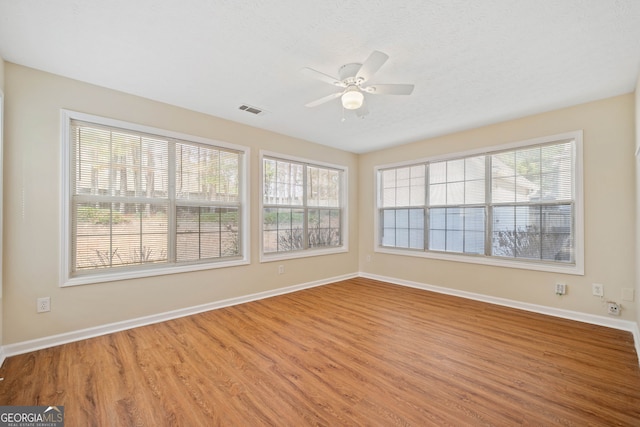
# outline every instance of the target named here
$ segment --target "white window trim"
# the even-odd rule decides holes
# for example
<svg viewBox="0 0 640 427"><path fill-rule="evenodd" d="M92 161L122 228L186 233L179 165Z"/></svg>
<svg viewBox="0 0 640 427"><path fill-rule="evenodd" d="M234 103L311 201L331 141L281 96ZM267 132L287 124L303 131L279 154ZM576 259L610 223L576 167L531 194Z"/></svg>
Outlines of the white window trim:
<svg viewBox="0 0 640 427"><path fill-rule="evenodd" d="M328 163L264 150L261 150L259 157L260 188L259 205L259 233L260 263L327 255L349 252L349 234L348 191L348 166ZM264 208L263 203L264 169L263 171L264 157L269 157L317 166L321 166L341 170L343 174L342 190L340 195L343 214L342 223L342 245L338 247L315 249L308 249L297 251L264 254L263 227L263 212Z"/></svg>
<svg viewBox="0 0 640 427"><path fill-rule="evenodd" d="M248 164L250 157L250 148L221 141L161 129L69 110L61 109L61 213L60 236L61 243L59 287L65 287L131 279L220 268L250 264L250 225L249 218L250 208L248 191L250 179ZM72 259L71 252L72 244L71 233L72 229L70 208L71 202L71 179L70 124L71 120L76 120L149 134L178 139L235 150L243 153L241 165L240 164L242 177L240 190L241 194L241 242L242 252L239 259L203 263L142 267L112 271L107 270L88 274L72 276Z"/></svg>
<svg viewBox="0 0 640 427"><path fill-rule="evenodd" d="M569 132L499 145L461 152L452 153L394 163L375 166L373 171L376 194L373 201L374 205L374 252L388 254L486 265L493 266L541 271L577 275L584 275L584 205L583 182L583 130ZM574 250L575 254L575 265L564 265L557 263L546 263L542 261L526 261L478 255L467 255L419 250L403 249L384 247L380 246L379 201L379 170L407 166L421 163L457 159L470 156L487 154L497 151L506 150L547 143L566 139L575 139L575 214L574 218L575 232Z"/></svg>

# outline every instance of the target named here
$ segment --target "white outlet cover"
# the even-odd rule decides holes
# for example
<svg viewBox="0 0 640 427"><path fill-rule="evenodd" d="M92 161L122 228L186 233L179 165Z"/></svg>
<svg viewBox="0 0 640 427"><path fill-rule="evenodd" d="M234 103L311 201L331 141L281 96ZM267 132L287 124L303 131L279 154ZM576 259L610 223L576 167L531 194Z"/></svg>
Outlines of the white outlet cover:
<svg viewBox="0 0 640 427"><path fill-rule="evenodd" d="M617 304L613 302L609 302L607 307L608 311L608 314L618 316L620 315L620 306Z"/></svg>
<svg viewBox="0 0 640 427"><path fill-rule="evenodd" d="M592 286L592 294L595 296L600 296L600 297L604 296L604 285L595 283L593 283Z"/></svg>
<svg viewBox="0 0 640 427"><path fill-rule="evenodd" d="M50 310L50 297L43 297L37 299L37 311L38 313L49 312Z"/></svg>

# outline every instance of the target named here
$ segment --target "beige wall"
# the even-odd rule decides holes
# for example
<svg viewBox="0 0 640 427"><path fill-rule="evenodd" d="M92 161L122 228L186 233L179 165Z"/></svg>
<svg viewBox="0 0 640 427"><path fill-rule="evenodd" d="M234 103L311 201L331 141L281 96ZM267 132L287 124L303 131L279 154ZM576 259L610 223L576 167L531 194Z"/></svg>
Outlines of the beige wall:
<svg viewBox="0 0 640 427"><path fill-rule="evenodd" d="M357 195L358 157L353 154L246 126L164 104L90 85L13 64L5 63L6 91L5 188L4 206L5 220L5 313L5 345L57 334L279 288L354 273L357 269L358 227ZM250 147L251 241L251 265L107 283L63 288L58 287L60 240L60 112L62 108L103 116L203 137L222 140ZM270 263L259 263L258 208L258 157L261 149L348 166L350 177L350 253ZM35 308L36 298L51 296L51 313L37 314ZM285 264L286 274L277 275L277 264Z"/></svg>
<svg viewBox="0 0 640 427"><path fill-rule="evenodd" d="M3 318L3 306L4 302L3 295L2 264L2 225L2 217L1 213L2 207L2 179L0 179L0 346L3 345L3 327L4 323ZM2 57L0 55L0 98L4 98L4 73L5 63ZM2 150L3 133L1 125L0 128L0 150ZM3 121L3 109L0 109L0 121ZM2 172L2 157L0 154L0 175Z"/></svg>
<svg viewBox="0 0 640 427"><path fill-rule="evenodd" d="M636 169L636 237L636 285L635 296L636 302L640 296L640 74L636 83L635 100L635 119L636 141L635 147L636 151L635 161ZM640 309L638 309L636 313L636 319L639 329L640 327Z"/></svg>
<svg viewBox="0 0 640 427"><path fill-rule="evenodd" d="M606 298L621 302L622 288L633 288L635 284L635 246L634 109L634 97L631 94L542 114L362 155L360 159L360 271L421 283L556 308L606 316L605 307L598 297L592 296L591 283L604 283ZM541 137L580 129L584 132L585 276L576 276L411 257L374 253L373 229L374 183L373 166ZM624 301L621 319L636 320L636 303ZM556 296L553 289L557 280L568 284L568 293L564 296ZM372 256L371 262L366 261L367 254Z"/></svg>
<svg viewBox="0 0 640 427"><path fill-rule="evenodd" d="M4 71L5 63L2 57L0 55L0 91L4 91Z"/></svg>

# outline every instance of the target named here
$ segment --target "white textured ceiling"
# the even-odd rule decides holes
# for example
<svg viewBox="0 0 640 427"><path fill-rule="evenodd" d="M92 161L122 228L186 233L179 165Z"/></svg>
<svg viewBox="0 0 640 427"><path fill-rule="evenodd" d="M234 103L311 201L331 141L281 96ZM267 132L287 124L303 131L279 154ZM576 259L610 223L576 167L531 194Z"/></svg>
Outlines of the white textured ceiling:
<svg viewBox="0 0 640 427"><path fill-rule="evenodd" d="M0 56L11 62L323 144L359 153L634 91L640 68L640 0L354 0L350 1L328 0L108 0L0 0ZM363 62L374 49L387 53L391 57L372 79L370 83L415 83L412 96L367 96L370 113L364 120L352 114L342 123L342 109L338 99L309 110L303 104L334 92L334 87L301 74L300 69L307 66L334 76L343 63ZM264 109L268 113L255 116L237 109L243 103Z"/></svg>

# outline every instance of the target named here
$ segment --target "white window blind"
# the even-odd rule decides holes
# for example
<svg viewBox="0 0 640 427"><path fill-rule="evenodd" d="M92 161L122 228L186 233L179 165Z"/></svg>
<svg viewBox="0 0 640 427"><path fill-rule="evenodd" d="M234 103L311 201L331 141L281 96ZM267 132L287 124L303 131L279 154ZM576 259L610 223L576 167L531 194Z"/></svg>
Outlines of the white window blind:
<svg viewBox="0 0 640 427"><path fill-rule="evenodd" d="M575 150L573 140L554 144L527 148L499 153L492 155L492 254L498 256L566 262L574 262L573 239L574 185L573 178Z"/></svg>
<svg viewBox="0 0 640 427"><path fill-rule="evenodd" d="M319 249L343 247L343 217L344 213L343 198L344 170L299 161L265 156L263 160L263 182L262 218L263 254L272 254Z"/></svg>
<svg viewBox="0 0 640 427"><path fill-rule="evenodd" d="M424 249L424 227L425 211L424 207L425 201L426 166L423 164L382 171L382 205L390 209L383 209L383 239L382 244L388 246L416 249Z"/></svg>
<svg viewBox="0 0 640 427"><path fill-rule="evenodd" d="M576 250L577 245L576 234L577 205L582 203L577 194L577 161L578 137L556 139L550 138L542 142L515 144L506 149L498 148L482 153L399 166L378 168L378 247L432 253L457 254L478 257L562 265L575 265L577 261Z"/></svg>
<svg viewBox="0 0 640 427"><path fill-rule="evenodd" d="M177 224L176 261L181 262L239 256L238 234L239 226L239 182L240 160L239 153L181 142L176 144L176 218Z"/></svg>
<svg viewBox="0 0 640 427"><path fill-rule="evenodd" d="M239 150L87 121L70 119L68 129L69 156L70 216L69 264L68 279L96 276L95 282L111 272L150 272L154 269L193 264L208 264L242 258L242 168L244 152Z"/></svg>
<svg viewBox="0 0 640 427"><path fill-rule="evenodd" d="M428 163L429 173L429 249L433 250L473 254L483 254L485 250L485 197L486 165L485 156L475 156L465 158Z"/></svg>

